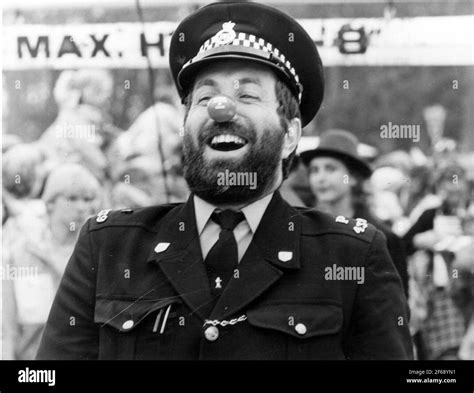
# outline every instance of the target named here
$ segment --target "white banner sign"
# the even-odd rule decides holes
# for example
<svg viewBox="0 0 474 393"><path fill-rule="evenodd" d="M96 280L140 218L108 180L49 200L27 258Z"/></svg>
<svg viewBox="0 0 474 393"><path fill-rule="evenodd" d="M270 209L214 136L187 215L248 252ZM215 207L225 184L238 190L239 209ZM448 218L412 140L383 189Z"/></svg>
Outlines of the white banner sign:
<svg viewBox="0 0 474 393"><path fill-rule="evenodd" d="M473 54L473 36L474 16L453 16L451 17L421 17L386 20L382 18L352 19L302 19L300 22L313 39L319 50L325 66L358 65L364 66L413 65L474 65ZM147 53L153 67L168 67L168 51L171 35L177 24L173 22L156 22L143 25L136 23L88 24L76 25L15 25L3 27L3 69L8 70L15 70L41 68L51 68L56 69L90 67L121 68L147 68Z"/></svg>

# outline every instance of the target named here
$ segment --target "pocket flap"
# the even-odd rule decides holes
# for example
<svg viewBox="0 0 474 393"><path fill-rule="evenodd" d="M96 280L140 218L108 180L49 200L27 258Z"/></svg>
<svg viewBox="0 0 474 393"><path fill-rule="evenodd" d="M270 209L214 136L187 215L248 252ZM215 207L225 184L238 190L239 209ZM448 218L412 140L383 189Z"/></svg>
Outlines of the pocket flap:
<svg viewBox="0 0 474 393"><path fill-rule="evenodd" d="M267 305L256 308L247 312L247 318L250 325L280 331L301 339L336 333L342 329L343 316L341 307L333 304L277 304L273 305Z"/></svg>
<svg viewBox="0 0 474 393"><path fill-rule="evenodd" d="M142 320L151 313L173 304L182 303L179 299L175 298L153 299L125 300L120 298L106 297L101 297L96 299L95 312L94 321L102 326L107 325L112 327L122 332L127 332L132 331L135 327L139 325Z"/></svg>

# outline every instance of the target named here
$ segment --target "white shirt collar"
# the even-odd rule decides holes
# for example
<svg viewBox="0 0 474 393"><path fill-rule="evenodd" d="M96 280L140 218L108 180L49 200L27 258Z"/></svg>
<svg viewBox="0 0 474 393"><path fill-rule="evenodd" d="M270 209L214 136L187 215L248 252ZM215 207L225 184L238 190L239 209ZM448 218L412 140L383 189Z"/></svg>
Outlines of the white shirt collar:
<svg viewBox="0 0 474 393"><path fill-rule="evenodd" d="M200 236L211 215L215 211L216 207L208 202L195 195L194 196L194 202L196 221L197 229L199 236Z"/></svg>
<svg viewBox="0 0 474 393"><path fill-rule="evenodd" d="M252 232L255 233L262 218L273 196L273 192L264 197L246 206L241 209ZM195 195L193 196L194 202L197 230L200 236L210 217L216 208L217 207Z"/></svg>

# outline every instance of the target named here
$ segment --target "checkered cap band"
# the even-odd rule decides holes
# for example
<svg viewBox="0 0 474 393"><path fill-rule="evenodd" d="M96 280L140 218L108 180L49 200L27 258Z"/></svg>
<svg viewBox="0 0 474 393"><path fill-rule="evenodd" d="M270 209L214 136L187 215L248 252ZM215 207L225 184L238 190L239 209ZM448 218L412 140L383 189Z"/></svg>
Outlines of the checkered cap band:
<svg viewBox="0 0 474 393"><path fill-rule="evenodd" d="M290 62L279 49L275 47L270 43L261 38L259 38L254 35L240 32L236 32L235 37L232 41L226 42L223 43L216 35L205 41L194 58L188 61L183 67L184 69L198 58L202 58L205 53L220 47L227 46L227 47L232 46L247 48L252 49L256 52L264 52L267 56L270 54L276 59L280 65L284 66L287 71L292 77L299 91L298 95L298 99L301 103L302 93L302 87L300 83L298 75Z"/></svg>

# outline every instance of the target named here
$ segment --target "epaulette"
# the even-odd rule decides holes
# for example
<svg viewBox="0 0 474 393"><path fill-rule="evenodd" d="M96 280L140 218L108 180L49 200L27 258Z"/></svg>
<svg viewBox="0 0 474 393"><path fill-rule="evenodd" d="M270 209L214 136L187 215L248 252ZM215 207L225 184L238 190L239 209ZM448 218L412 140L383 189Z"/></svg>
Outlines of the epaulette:
<svg viewBox="0 0 474 393"><path fill-rule="evenodd" d="M138 226L152 230L156 227L157 222L172 209L180 205L181 204L175 203L139 208L134 209L130 208L116 209L118 210L109 209L105 209L98 212L96 216L93 216L90 220L89 230L93 231L112 226Z"/></svg>
<svg viewBox="0 0 474 393"><path fill-rule="evenodd" d="M347 218L341 215L334 216L312 209L299 209L304 218L302 233L309 235L318 235L334 233L334 234L338 233L357 238L368 243L372 241L376 231L376 228L366 220L361 218Z"/></svg>
<svg viewBox="0 0 474 393"><path fill-rule="evenodd" d="M94 218L92 216L91 223L98 225L113 222L119 220L124 215L129 215L133 214L134 210L130 208L126 208L117 210L109 209L105 209L98 212Z"/></svg>

